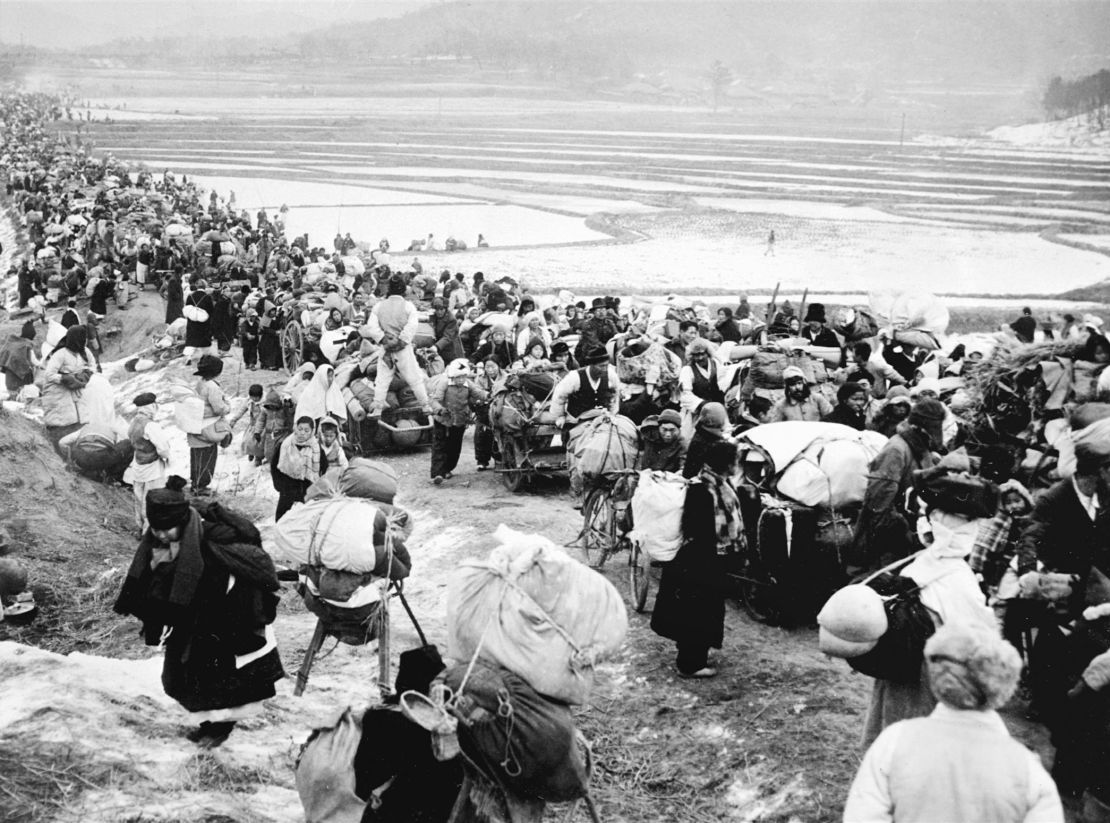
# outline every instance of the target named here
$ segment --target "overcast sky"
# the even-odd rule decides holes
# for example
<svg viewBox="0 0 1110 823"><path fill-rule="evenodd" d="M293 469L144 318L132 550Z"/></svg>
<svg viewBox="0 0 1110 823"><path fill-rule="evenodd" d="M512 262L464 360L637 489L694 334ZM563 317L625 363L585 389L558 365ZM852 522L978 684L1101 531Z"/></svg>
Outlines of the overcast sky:
<svg viewBox="0 0 1110 823"><path fill-rule="evenodd" d="M167 36L186 27L196 30L260 36L273 36L347 20L366 20L399 16L434 0L257 0L0 0L0 42L18 44L21 38L28 45L63 48L104 42L128 36L143 37Z"/></svg>

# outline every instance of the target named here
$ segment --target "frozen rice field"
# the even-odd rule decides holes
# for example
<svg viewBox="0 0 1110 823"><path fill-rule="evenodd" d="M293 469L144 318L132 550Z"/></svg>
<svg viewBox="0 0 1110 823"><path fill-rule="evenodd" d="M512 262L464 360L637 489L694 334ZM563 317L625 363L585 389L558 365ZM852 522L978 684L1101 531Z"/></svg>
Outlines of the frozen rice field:
<svg viewBox="0 0 1110 823"><path fill-rule="evenodd" d="M584 103L577 115L608 114L605 126L581 128L582 119L558 118L559 126L535 125L544 114L569 112L566 101L546 101L519 117L531 100L454 98L413 100L325 98L299 101L300 110L280 99L214 100L136 98L128 102L128 126L98 125L97 144L119 157L194 175L225 199L234 190L238 209L290 207L286 229L328 249L337 231L375 247L384 236L399 253L414 239L455 237L471 246L467 252L421 254L435 267L520 276L537 288L667 291L768 291L775 286L839 293L914 287L951 295L1052 295L1110 278L1104 237L1110 218L1110 165L1099 146L1061 146L1051 125L1042 147L1023 126L1019 142L1006 130L978 140L922 138L901 143L883 131L842 136L835 131L789 134L695 120L675 129L612 128L613 116L649 113L652 107ZM204 116L205 122L178 122L165 115ZM484 234L492 248L475 250L477 234ZM767 254L766 237L776 233L774 255Z"/></svg>

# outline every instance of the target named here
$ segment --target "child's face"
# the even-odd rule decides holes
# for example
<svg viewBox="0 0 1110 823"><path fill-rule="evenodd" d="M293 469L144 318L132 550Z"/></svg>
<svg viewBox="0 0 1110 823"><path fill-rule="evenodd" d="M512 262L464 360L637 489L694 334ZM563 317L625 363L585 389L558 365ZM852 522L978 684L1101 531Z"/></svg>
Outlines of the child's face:
<svg viewBox="0 0 1110 823"><path fill-rule="evenodd" d="M312 435L313 428L310 424L305 422L295 424L295 431L302 439Z"/></svg>
<svg viewBox="0 0 1110 823"><path fill-rule="evenodd" d="M334 443L337 437L337 432L334 428L326 427L321 430L321 438L325 445L329 446Z"/></svg>
<svg viewBox="0 0 1110 823"><path fill-rule="evenodd" d="M1021 515L1025 513L1027 509L1026 501L1018 494L1014 492L1008 492L1003 495L1001 502L1003 510L1010 515Z"/></svg>

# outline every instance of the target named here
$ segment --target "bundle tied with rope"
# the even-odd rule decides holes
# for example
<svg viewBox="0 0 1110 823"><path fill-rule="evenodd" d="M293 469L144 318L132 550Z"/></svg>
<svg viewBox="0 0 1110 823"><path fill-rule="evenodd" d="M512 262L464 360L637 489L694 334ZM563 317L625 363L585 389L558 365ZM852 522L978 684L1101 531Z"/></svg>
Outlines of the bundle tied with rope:
<svg viewBox="0 0 1110 823"><path fill-rule="evenodd" d="M391 584L408 577L411 560L404 542L409 517L403 511L365 499L335 496L295 505L275 526L275 541L279 558L299 568L301 581L298 588L308 608L322 620L328 633L349 644L361 645L377 637L381 646L387 645L384 631Z"/></svg>
<svg viewBox="0 0 1110 823"><path fill-rule="evenodd" d="M639 430L635 423L627 417L604 412L579 424L572 433L572 438L569 444L577 469L585 479L592 479L601 476L605 473L635 468L640 449Z"/></svg>
<svg viewBox="0 0 1110 823"><path fill-rule="evenodd" d="M520 677L543 696L570 704L585 704L593 684L596 663L618 650L628 630L627 612L618 591L606 578L577 561L545 537L519 533L500 525L493 535L499 544L485 561L466 561L449 583L447 608L448 656L461 661L482 659L502 666Z"/></svg>

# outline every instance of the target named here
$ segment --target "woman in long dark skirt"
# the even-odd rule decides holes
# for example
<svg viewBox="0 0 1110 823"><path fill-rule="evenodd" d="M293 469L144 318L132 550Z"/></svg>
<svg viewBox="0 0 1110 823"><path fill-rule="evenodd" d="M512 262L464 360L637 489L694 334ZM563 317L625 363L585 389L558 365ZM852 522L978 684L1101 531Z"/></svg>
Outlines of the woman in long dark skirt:
<svg viewBox="0 0 1110 823"><path fill-rule="evenodd" d="M652 630L659 635L675 641L677 646L676 669L680 677L707 678L718 672L708 661L709 648L721 648L723 640L726 584L730 556L741 548L744 532L739 500L730 479L737 462L737 446L732 442L722 440L711 445L705 456L705 462L695 482L687 490L682 521L683 543L675 558L664 566L651 623Z"/></svg>
<svg viewBox="0 0 1110 823"><path fill-rule="evenodd" d="M117 613L134 615L142 621L145 644L165 647L162 679L164 690L200 724L185 736L205 749L221 745L238 721L261 714L263 701L275 695L274 682L285 677L272 628L278 601L279 585L272 560L262 548L259 532L241 515L223 510L219 523L207 522L182 494L185 479L171 476L166 487L147 493L146 511L150 526L143 536L114 608Z"/></svg>
<svg viewBox="0 0 1110 823"><path fill-rule="evenodd" d="M167 280L164 291L166 303L165 323L170 324L183 316L184 297L180 271L175 271Z"/></svg>

